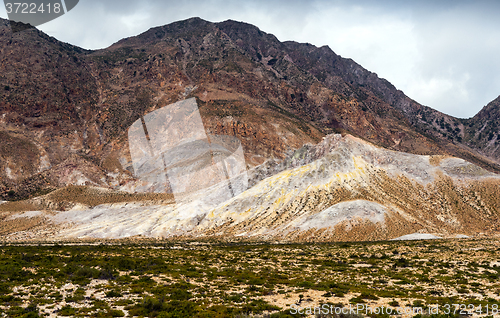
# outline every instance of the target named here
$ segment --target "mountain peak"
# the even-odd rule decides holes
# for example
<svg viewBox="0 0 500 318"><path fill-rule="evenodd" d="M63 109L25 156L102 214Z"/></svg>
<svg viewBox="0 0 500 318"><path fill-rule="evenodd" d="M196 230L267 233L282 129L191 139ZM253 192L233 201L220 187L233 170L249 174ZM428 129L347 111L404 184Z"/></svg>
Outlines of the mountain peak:
<svg viewBox="0 0 500 318"><path fill-rule="evenodd" d="M218 23L216 23L219 27L226 28L241 29L254 30L262 32L258 27L252 24L242 21L238 21L230 19L226 20Z"/></svg>

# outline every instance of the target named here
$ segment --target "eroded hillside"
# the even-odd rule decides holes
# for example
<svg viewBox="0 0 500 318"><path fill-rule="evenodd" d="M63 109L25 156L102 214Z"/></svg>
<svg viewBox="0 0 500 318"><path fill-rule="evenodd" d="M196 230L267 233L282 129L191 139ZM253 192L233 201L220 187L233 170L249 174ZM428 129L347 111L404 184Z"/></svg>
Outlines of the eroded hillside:
<svg viewBox="0 0 500 318"><path fill-rule="evenodd" d="M302 147L282 162L271 161L249 172L251 188L220 205L217 199L219 185L204 189L181 201L174 203L171 198L149 197L137 197L101 190L101 200L81 202L66 194L66 203L54 192L41 198L25 201L32 209L38 207L53 212L21 213L12 208L14 203L0 204L5 220L41 218L51 226L51 235L60 239L92 237L97 238L121 238L134 236L199 238L204 237L245 238L270 240L313 241L346 241L385 240L416 232L437 234L443 236L497 234L500 228L500 177L461 159L442 156L422 156L386 150L351 136L329 135L319 145ZM47 236L47 232L31 231L27 228L25 232L19 231L4 232L4 238L21 239Z"/></svg>

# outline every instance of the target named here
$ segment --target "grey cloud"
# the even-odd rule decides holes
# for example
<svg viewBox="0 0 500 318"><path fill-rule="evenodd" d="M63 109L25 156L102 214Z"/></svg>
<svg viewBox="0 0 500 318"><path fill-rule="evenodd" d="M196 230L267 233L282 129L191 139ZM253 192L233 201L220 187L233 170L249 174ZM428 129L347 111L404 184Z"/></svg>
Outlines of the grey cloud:
<svg viewBox="0 0 500 318"><path fill-rule="evenodd" d="M449 9L426 14L422 11L417 12L415 19L420 22L415 32L418 38L418 50L421 55L421 60L416 63L416 70L424 81L430 81L434 78L447 78L459 86L461 81L467 78L463 88L466 92L467 96L461 96L460 91L450 91L445 95L437 97L433 103L439 103L439 105L429 105L448 113L462 117L471 117L483 106L500 94L500 61L496 57L500 51L500 22L496 17L499 7L497 3L487 7L483 1L473 5L469 2L462 2L461 5L456 5Z"/></svg>

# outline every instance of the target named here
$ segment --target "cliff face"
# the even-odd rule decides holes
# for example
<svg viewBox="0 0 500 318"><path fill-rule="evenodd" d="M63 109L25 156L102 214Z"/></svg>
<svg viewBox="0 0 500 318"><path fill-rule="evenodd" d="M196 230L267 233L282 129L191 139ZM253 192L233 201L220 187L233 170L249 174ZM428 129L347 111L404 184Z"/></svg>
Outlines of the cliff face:
<svg viewBox="0 0 500 318"><path fill-rule="evenodd" d="M61 164L74 155L85 155L89 149L100 143L99 135L92 123L96 115L97 88L92 74L81 60L87 52L82 49L60 42L35 29L28 30L12 34L6 21L2 20L0 24L0 140L0 196L7 198L23 197L41 190L59 185L60 176L51 176L48 170Z"/></svg>
<svg viewBox="0 0 500 318"><path fill-rule="evenodd" d="M290 151L308 143L314 144L327 134L334 132L348 132L386 148L418 154L453 154L497 172L498 147L478 140L488 139L491 134L475 136L474 132L486 119L470 121L459 120L422 106L408 98L389 83L350 60L340 57L327 47L320 47L292 42L283 42L251 25L232 21L213 23L195 18L148 30L139 36L124 39L103 50L89 51L60 42L35 29L11 33L6 21L2 19L0 28L0 196L9 199L28 197L70 184L92 185L125 190L133 182L126 130L143 115L180 100L195 96L207 133L236 136L241 140L249 169L271 158L282 159ZM490 107L498 112L498 103Z"/></svg>

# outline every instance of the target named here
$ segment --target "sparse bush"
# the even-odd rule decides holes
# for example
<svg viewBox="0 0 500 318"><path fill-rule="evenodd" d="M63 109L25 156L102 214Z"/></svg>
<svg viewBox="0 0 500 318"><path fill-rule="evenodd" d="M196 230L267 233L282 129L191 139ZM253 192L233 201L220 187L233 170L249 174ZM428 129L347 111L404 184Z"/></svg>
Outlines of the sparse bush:
<svg viewBox="0 0 500 318"><path fill-rule="evenodd" d="M72 316L76 314L76 309L68 305L65 305L67 306L62 307L58 313L59 315L64 316Z"/></svg>
<svg viewBox="0 0 500 318"><path fill-rule="evenodd" d="M121 310L108 310L107 314L112 317L124 317L125 315L123 311Z"/></svg>
<svg viewBox="0 0 500 318"><path fill-rule="evenodd" d="M122 294L119 292L115 290L110 290L112 291L109 291L105 294L107 298L108 297L122 297Z"/></svg>

